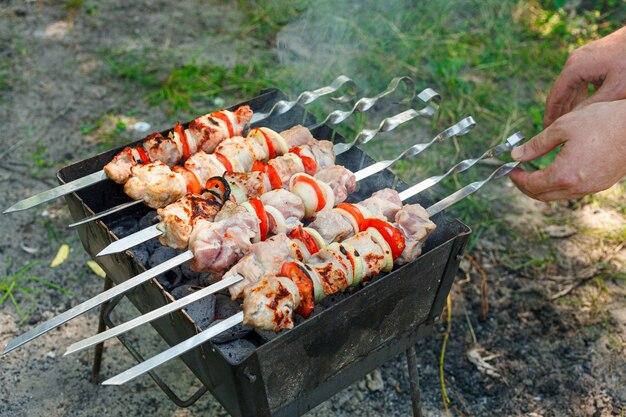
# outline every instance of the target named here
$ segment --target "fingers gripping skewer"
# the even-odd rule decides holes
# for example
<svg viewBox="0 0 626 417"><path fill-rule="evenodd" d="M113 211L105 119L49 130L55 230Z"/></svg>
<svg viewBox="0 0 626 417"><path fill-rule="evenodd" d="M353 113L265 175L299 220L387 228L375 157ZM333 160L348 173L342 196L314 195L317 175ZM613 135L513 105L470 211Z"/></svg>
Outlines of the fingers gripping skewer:
<svg viewBox="0 0 626 417"><path fill-rule="evenodd" d="M87 348L124 333L165 315L173 312L215 292L206 288L204 288L174 302L130 321L88 338L72 344L67 350L65 355L83 350ZM465 160L454 166L456 167L461 164L468 165L467 170L482 158L489 156L496 156L504 152L509 150L516 144L523 140L523 136L517 132L506 140L504 143L486 151L481 157L474 160L466 160L469 161L477 161L469 164ZM411 187L404 192L400 193L401 200L404 201L418 194L435 183L430 183L430 185L423 187ZM443 199L445 207L435 205L427 210L433 215L452 204L449 200ZM242 279L242 275L236 274L224 279L229 281L234 279L238 282ZM497 170L493 177L505 175L502 173L510 169L502 167L499 173ZM469 188L473 192L477 190L476 186ZM459 197L449 199L453 200ZM449 172L452 171L454 167Z"/></svg>
<svg viewBox="0 0 626 417"><path fill-rule="evenodd" d="M353 141L348 143L339 143L335 145L335 151L337 155L346 152L358 143L365 144L374 138L378 133L391 131L401 124L405 123L418 117L430 118L437 112L441 98L439 94L428 87L420 93L417 97L427 105L419 110L409 109L395 116L383 120L377 128L373 129L364 129L357 134Z"/></svg>
<svg viewBox="0 0 626 417"><path fill-rule="evenodd" d="M376 163L362 169L355 173L356 182L362 180L385 169L405 156L415 157L425 150L434 143L439 142L452 137L467 134L475 124L473 118L468 117L440 133L428 143L415 145L393 160ZM131 248L146 241L160 236L162 233L157 224L113 242L96 255L103 256L121 252Z"/></svg>
<svg viewBox="0 0 626 417"><path fill-rule="evenodd" d="M243 312L240 312L213 326L161 353L137 365L118 375L103 382L103 385L121 385L129 381L194 348L202 344L231 327L233 327L243 322ZM472 183L464 187L443 199L426 209L431 217L477 191L488 182L492 180L509 174L519 163L513 162L502 165L484 180ZM405 198L408 198L412 196L406 195Z"/></svg>
<svg viewBox="0 0 626 417"><path fill-rule="evenodd" d="M345 94L334 99L336 102L347 102L353 97L356 89L356 85L354 81L345 75L339 75L330 85L311 91L302 92L295 100L291 101L281 100L275 103L269 111L265 113L254 113L250 124L254 124L273 115L279 115L287 112L297 105L306 106L319 98L335 92L345 86L347 90Z"/></svg>
<svg viewBox="0 0 626 417"><path fill-rule="evenodd" d="M78 179L42 192L20 201L12 206L2 212L7 213L25 210L45 203L68 194L78 191L109 179L103 169ZM281 101L277 102L268 113L256 113L252 115L252 119L250 123L256 123L268 117L273 114L281 114L288 111L297 104L306 105L311 103L321 97L335 92L345 85L349 86L349 92L336 99L336 101L344 102L349 100L355 87L354 81L343 75L336 79L329 85L310 92L304 92L299 95L297 99L291 102Z"/></svg>
<svg viewBox="0 0 626 417"><path fill-rule="evenodd" d="M411 92L412 96L404 100L412 101L415 95L413 85L413 81L408 77L400 77L392 79L386 90L374 97L370 98L365 97L360 99L354 106L351 111L344 111L336 110L330 113L323 122L314 126L307 127L310 131L316 127L328 123L334 125L342 123L355 112L365 112L375 105L379 100L388 96L397 90L400 83L405 83ZM135 200L130 202L119 205L87 217L86 217L67 226L71 228L99 219L139 204L143 203L143 200ZM334 149L343 149L343 144L339 145L335 145ZM365 130L356 135L355 139L364 134ZM392 130L395 126L387 130Z"/></svg>

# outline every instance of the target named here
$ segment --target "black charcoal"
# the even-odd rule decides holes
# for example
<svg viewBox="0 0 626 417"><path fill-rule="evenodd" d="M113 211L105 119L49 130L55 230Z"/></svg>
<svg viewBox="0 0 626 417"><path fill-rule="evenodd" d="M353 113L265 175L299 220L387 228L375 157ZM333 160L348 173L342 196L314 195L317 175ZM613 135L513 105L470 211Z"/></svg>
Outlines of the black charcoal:
<svg viewBox="0 0 626 417"><path fill-rule="evenodd" d="M274 339L283 333L287 332L290 330L286 329L279 332L269 331L270 330L257 329L255 328L254 330L261 338L264 342L268 342Z"/></svg>
<svg viewBox="0 0 626 417"><path fill-rule="evenodd" d="M202 273L198 272L192 270L188 263L186 263L181 266L181 270L184 277L187 283L195 282L199 283L202 282Z"/></svg>
<svg viewBox="0 0 626 417"><path fill-rule="evenodd" d="M239 302L232 300L229 296L219 293L216 296L216 310L215 314L217 319L224 319L229 317L241 311L241 308Z"/></svg>
<svg viewBox="0 0 626 417"><path fill-rule="evenodd" d="M224 343L228 342L242 338L248 334L253 328L249 326L243 326L242 324L238 324L221 333L213 338L214 343ZM213 323L213 325L217 324L223 320L221 319L216 319Z"/></svg>
<svg viewBox="0 0 626 417"><path fill-rule="evenodd" d="M150 211L139 220L139 229L143 230L144 229L149 227L156 223L158 223L157 212L155 211Z"/></svg>
<svg viewBox="0 0 626 417"><path fill-rule="evenodd" d="M245 339L239 339L228 343L216 345L226 360L232 364L238 364L255 352L256 346L251 342Z"/></svg>
<svg viewBox="0 0 626 417"><path fill-rule="evenodd" d="M119 238L127 236L138 231L139 229L138 222L131 217L125 217L113 222L110 226L110 231L114 234Z"/></svg>
<svg viewBox="0 0 626 417"><path fill-rule="evenodd" d="M210 295L190 304L184 308L185 310L200 329L204 330L209 327L214 320L216 300L214 295ZM182 285L175 288L170 292L174 298L179 299L189 295L196 291L199 288L189 285Z"/></svg>
<svg viewBox="0 0 626 417"><path fill-rule="evenodd" d="M152 254L149 259L149 267L151 268L161 264L172 258L180 253L178 250L163 246L158 247Z"/></svg>
<svg viewBox="0 0 626 417"><path fill-rule="evenodd" d="M147 268L149 264L148 262L150 257L149 253L144 245L140 245L133 248L132 247L132 252L136 260L145 267Z"/></svg>
<svg viewBox="0 0 626 417"><path fill-rule="evenodd" d="M183 277L179 267L176 267L156 277L156 280L162 285L165 290L169 291L172 289L181 285L183 281Z"/></svg>
<svg viewBox="0 0 626 417"><path fill-rule="evenodd" d="M333 305L342 300L349 297L349 294L348 294L344 292L339 292L341 293L332 294L320 301L320 303L323 307L328 308Z"/></svg>

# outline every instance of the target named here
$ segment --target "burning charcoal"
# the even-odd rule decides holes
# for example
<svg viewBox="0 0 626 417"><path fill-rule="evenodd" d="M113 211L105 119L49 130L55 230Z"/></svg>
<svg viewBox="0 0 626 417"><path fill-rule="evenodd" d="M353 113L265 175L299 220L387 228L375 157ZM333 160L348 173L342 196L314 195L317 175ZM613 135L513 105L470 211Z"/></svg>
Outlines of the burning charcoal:
<svg viewBox="0 0 626 417"><path fill-rule="evenodd" d="M114 233L117 237L122 238L138 231L139 227L137 221L130 217L124 217L124 218L117 220L110 225L110 229L112 233Z"/></svg>
<svg viewBox="0 0 626 417"><path fill-rule="evenodd" d="M210 295L199 300L191 304L184 308L185 310L200 329L204 330L210 326L214 319L216 301L214 295ZM191 285L182 285L170 291L173 296L177 299L182 298L196 291Z"/></svg>
<svg viewBox="0 0 626 417"><path fill-rule="evenodd" d="M243 339L239 339L233 341L229 343L223 344L218 345L218 348L229 363L238 364L251 355L256 350L256 346L251 342L247 340Z"/></svg>
<svg viewBox="0 0 626 417"><path fill-rule="evenodd" d="M283 330L279 332L275 332L261 329L256 329L255 327L254 331L261 337L264 342L268 342L274 339L283 333L290 331L287 329Z"/></svg>
<svg viewBox="0 0 626 417"><path fill-rule="evenodd" d="M221 294L216 294L216 306L215 313L216 323L233 315L241 311L241 308L238 302L233 300L228 296ZM252 330L252 327L239 324L239 325L233 327L213 338L214 343L223 343L243 337Z"/></svg>
<svg viewBox="0 0 626 417"><path fill-rule="evenodd" d="M181 270L183 275L186 280L187 284L192 282L197 283L203 282L202 277L203 274L198 272L193 271L187 263L186 263L181 266Z"/></svg>
<svg viewBox="0 0 626 417"><path fill-rule="evenodd" d="M145 215L139 220L139 229L141 229L142 230L151 226L154 224L158 223L157 212L153 210L149 212Z"/></svg>
<svg viewBox="0 0 626 417"><path fill-rule="evenodd" d="M321 299L320 303L323 307L328 308L340 301L350 296L348 294L344 292L340 292L340 293L333 294L328 296L322 300Z"/></svg>
<svg viewBox="0 0 626 417"><path fill-rule="evenodd" d="M133 248L132 252L137 261L145 267L147 267L150 256L149 252L148 251L144 245L140 245Z"/></svg>
<svg viewBox="0 0 626 417"><path fill-rule="evenodd" d="M149 267L151 268L161 264L166 261L172 258L180 253L178 250L164 246L160 246L160 247L156 249L150 257L149 262Z"/></svg>

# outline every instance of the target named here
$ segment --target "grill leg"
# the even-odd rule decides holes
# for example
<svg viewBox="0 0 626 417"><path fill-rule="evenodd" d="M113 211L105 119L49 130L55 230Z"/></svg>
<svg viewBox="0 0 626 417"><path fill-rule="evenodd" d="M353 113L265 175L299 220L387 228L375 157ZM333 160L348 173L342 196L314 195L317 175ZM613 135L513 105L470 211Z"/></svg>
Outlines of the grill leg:
<svg viewBox="0 0 626 417"><path fill-rule="evenodd" d="M95 352L92 370L91 378L91 382L95 384L98 380L101 367L104 345L104 341L95 346ZM106 309L109 303L107 301L101 305L97 334L103 332L106 328L106 326L104 318ZM104 281L104 287L103 292L109 290L112 286L112 280L107 276Z"/></svg>
<svg viewBox="0 0 626 417"><path fill-rule="evenodd" d="M421 399L419 383L419 376L417 364L416 351L414 344L406 352L408 366L410 387L411 391L411 396L413 412L413 417L423 417L423 416L420 404Z"/></svg>

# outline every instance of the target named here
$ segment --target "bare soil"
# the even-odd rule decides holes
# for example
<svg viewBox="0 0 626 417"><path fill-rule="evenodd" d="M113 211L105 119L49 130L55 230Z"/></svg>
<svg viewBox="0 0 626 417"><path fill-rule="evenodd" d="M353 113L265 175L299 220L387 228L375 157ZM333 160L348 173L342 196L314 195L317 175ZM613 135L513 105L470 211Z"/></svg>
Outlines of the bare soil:
<svg viewBox="0 0 626 417"><path fill-rule="evenodd" d="M626 283L607 273L626 269L626 242L605 237L613 231L621 237L626 223L622 212L600 203L549 206L530 201L504 181L482 197L508 196L493 202L502 206L503 219L519 232L516 238L488 230L469 251L480 270L468 260L464 261L451 295L451 327L448 333L444 316L432 338L418 344L423 407L427 416L445 415L439 373L443 336L449 333L443 366L451 414L471 416L623 416L626 411ZM164 108L149 106L132 85L111 76L99 50L173 47L172 59L210 46L215 57L228 65L233 46L227 30L244 19L237 7L214 1L207 5L192 1L105 1L89 12L81 8L79 17L55 2L0 2L0 73L5 78L0 97L0 193L3 207L55 184L55 171L66 162L79 160L98 151L98 144L85 140L84 127L105 115L149 122L153 131L173 124ZM0 415L41 417L110 415L115 416L226 416L224 409L208 394L189 409L178 409L147 377L118 389L89 383L92 351L65 358L61 356L68 344L95 332L98 314L92 311L0 359ZM23 324L9 299L0 306L0 346L37 324L100 292L103 281L86 266L88 258L75 234L65 228L71 218L61 201L32 210L0 216L0 264L10 272L31 262L40 262L30 271L75 293L74 298L37 284L42 291L34 295L34 303L18 292L17 299L23 309L32 311ZM409 415L411 409L405 357L399 357L309 412L311 416L342 415ZM134 361L117 341L107 345L101 376L105 379L129 367ZM162 369L165 379L175 384L181 397L190 396L198 387L191 374L174 365ZM163 349L164 344L149 328L136 333L148 353ZM63 241L73 248L68 260L56 268L47 267ZM236 36L236 48L255 54L255 43L250 34ZM482 319L481 270L485 273L489 313ZM624 196L610 189L602 198L624 205ZM129 121L126 138L140 137ZM123 305L119 315L135 315L131 306Z"/></svg>

